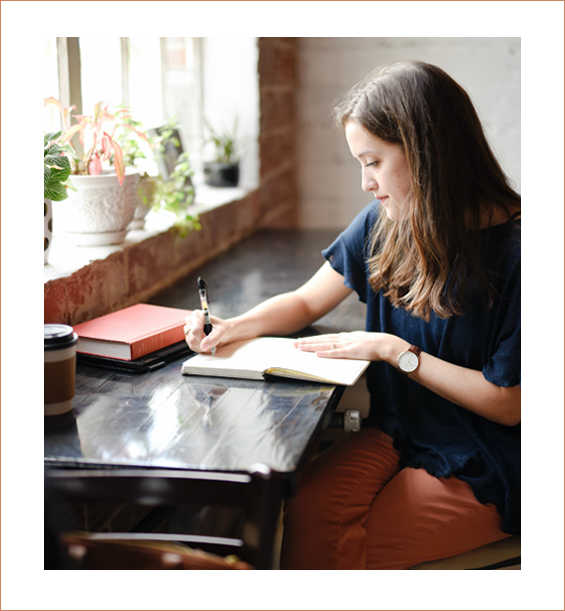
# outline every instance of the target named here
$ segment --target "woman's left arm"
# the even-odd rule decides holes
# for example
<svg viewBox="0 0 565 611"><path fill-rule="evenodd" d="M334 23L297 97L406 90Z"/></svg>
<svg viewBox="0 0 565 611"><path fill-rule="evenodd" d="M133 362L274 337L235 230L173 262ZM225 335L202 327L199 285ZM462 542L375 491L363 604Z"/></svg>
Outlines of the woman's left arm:
<svg viewBox="0 0 565 611"><path fill-rule="evenodd" d="M508 426L515 426L521 422L521 386L501 387L486 380L481 371L470 369L449 363L427 353L421 352L419 366L409 377L442 397L463 408L471 411L492 421ZM296 345L300 349L317 353L319 357L334 358L352 358L385 361L396 368L398 355L409 348L410 344L397 336L381 333L359 332L319 336L297 340Z"/></svg>

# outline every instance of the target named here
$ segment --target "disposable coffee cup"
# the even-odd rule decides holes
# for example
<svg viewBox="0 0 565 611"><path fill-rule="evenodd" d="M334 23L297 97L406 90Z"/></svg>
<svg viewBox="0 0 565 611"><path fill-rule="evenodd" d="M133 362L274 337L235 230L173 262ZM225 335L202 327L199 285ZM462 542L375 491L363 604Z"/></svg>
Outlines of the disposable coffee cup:
<svg viewBox="0 0 565 611"><path fill-rule="evenodd" d="M71 326L60 324L44 324L44 415L49 416L62 414L71 411L75 390L76 364L76 349L78 337Z"/></svg>

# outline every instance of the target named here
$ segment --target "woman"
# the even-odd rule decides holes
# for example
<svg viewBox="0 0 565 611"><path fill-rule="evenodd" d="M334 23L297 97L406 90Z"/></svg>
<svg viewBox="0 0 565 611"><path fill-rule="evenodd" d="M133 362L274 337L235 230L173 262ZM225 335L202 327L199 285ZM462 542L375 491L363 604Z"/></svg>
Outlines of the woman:
<svg viewBox="0 0 565 611"><path fill-rule="evenodd" d="M337 123L343 126L351 153L362 165L362 188L376 198L323 253L327 261L310 281L295 291L272 298L243 315L229 320L213 319L214 331L205 337L201 312L193 313L187 339L192 350L201 351L242 338L295 332L318 320L354 291L367 305L366 330L297 340L296 346L324 358L359 358L372 360L366 376L371 397L370 417L360 433L346 436L312 462L286 511L281 567L291 569L405 569L425 561L451 556L520 532L520 197L511 187L487 143L474 108L466 92L440 69L421 62L402 62L380 69L358 84L334 110Z"/></svg>

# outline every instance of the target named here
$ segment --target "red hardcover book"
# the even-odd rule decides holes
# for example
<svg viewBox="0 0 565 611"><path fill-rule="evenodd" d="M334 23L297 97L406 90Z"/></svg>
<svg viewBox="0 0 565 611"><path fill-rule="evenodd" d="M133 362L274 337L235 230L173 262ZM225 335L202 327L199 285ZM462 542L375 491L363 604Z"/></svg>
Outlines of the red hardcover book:
<svg viewBox="0 0 565 611"><path fill-rule="evenodd" d="M79 337L77 352L123 360L133 360L183 340L185 319L192 311L148 304L138 304L113 313L74 326L75 331Z"/></svg>

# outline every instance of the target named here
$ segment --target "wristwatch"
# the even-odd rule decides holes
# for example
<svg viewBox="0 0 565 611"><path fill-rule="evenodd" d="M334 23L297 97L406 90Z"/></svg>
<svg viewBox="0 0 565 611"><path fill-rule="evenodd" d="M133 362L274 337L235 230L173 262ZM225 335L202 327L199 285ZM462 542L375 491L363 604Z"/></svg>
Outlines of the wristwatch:
<svg viewBox="0 0 565 611"><path fill-rule="evenodd" d="M415 371L419 365L419 355L422 350L418 347L413 345L406 351L404 351L398 355L398 365L400 372L406 375L410 373Z"/></svg>

